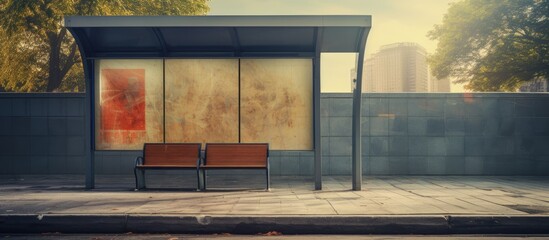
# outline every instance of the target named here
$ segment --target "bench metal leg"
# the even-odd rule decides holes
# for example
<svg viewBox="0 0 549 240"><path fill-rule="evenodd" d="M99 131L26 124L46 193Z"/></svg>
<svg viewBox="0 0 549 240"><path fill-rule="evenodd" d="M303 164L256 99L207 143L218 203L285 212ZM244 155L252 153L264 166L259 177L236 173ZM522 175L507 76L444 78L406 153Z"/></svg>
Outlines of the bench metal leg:
<svg viewBox="0 0 549 240"><path fill-rule="evenodd" d="M139 190L139 184L137 170L138 172L137 168L134 168L135 184L135 190Z"/></svg>
<svg viewBox="0 0 549 240"><path fill-rule="evenodd" d="M266 191L270 191L270 170L269 165L267 165L266 174L266 183L267 187Z"/></svg>
<svg viewBox="0 0 549 240"><path fill-rule="evenodd" d="M142 169L134 168L134 172L136 183L136 188L137 190L141 189L146 188L145 179L145 173L144 169Z"/></svg>
<svg viewBox="0 0 549 240"><path fill-rule="evenodd" d="M207 172L204 168L203 170L203 190L205 191L207 187Z"/></svg>
<svg viewBox="0 0 549 240"><path fill-rule="evenodd" d="M142 177L142 187L145 188L146 188L146 177L145 170L143 170L141 171Z"/></svg>
<svg viewBox="0 0 549 240"><path fill-rule="evenodd" d="M197 191L201 191L202 189L202 173L200 172L202 172L198 167L197 169Z"/></svg>

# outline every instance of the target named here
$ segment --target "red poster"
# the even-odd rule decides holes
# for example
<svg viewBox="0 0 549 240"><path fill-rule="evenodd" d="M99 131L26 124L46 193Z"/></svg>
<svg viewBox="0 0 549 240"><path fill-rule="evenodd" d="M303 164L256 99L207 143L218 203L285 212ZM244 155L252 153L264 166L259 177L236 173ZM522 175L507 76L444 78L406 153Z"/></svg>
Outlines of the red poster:
<svg viewBox="0 0 549 240"><path fill-rule="evenodd" d="M101 101L101 130L145 130L145 69L103 69L101 72L102 79L100 87ZM122 136L116 136L102 132L103 138L106 142L115 143L120 143L119 141L123 139L132 139L136 133L122 132L117 134Z"/></svg>

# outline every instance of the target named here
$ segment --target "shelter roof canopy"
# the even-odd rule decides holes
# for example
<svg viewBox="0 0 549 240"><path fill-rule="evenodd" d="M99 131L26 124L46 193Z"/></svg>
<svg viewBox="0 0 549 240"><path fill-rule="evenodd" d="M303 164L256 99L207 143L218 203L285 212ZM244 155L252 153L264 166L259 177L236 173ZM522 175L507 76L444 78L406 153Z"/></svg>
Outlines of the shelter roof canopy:
<svg viewBox="0 0 549 240"><path fill-rule="evenodd" d="M302 57L314 56L315 52L359 52L361 31L368 31L371 26L371 16L364 15L356 16L330 16L73 16L65 17L64 26L68 28L79 43L87 58L156 57Z"/></svg>

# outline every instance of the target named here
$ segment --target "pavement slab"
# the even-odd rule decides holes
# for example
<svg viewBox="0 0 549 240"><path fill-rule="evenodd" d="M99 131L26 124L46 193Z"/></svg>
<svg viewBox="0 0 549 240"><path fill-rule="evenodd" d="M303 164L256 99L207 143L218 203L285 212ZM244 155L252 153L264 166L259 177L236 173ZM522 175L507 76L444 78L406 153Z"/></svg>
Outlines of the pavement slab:
<svg viewBox="0 0 549 240"><path fill-rule="evenodd" d="M237 232L255 225L255 231L270 228L298 232L298 228L305 229L302 233L313 233L329 229L341 233L450 233L454 231L461 233L476 233L468 230L506 233L513 229L522 229L524 233L544 233L549 231L549 177L530 177L406 176L365 177L363 191L351 191L351 178L347 176L323 176L324 190L314 190L314 181L309 177L272 177L272 188L269 192L262 189L263 175L230 176L216 175L209 183L212 188L206 191L197 191L191 187L195 184L194 176L167 175L147 175L148 190L134 191L133 176L97 176L97 189L84 190L83 176L0 176L0 230L27 231L25 227L44 224L68 231L85 229L86 224L75 225L74 230L70 226L70 221L89 221L104 225L100 218L105 217L105 223L112 223L117 226L104 228L114 231L128 231L131 218L143 226L156 226L160 223L169 224L165 229L177 232L185 232L169 225L198 223L203 232L223 230L223 221L231 226L228 230ZM203 219L215 220L218 225L200 224ZM387 223L376 229L377 221ZM100 231L99 227L95 226L89 231ZM435 222L432 228L428 227L431 220Z"/></svg>

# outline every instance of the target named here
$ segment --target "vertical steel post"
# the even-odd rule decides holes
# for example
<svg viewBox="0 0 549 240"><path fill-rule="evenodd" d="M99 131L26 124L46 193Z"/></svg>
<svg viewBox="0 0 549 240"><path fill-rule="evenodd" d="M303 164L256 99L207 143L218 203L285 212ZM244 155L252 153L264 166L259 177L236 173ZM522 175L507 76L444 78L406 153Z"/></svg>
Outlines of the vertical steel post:
<svg viewBox="0 0 549 240"><path fill-rule="evenodd" d="M358 49L359 49L357 61L358 61L356 65L357 67L356 85L353 93L352 126L352 191L358 191L362 190L362 172L361 139L361 107L362 85L362 80L364 60L365 48L366 40L369 32L369 28L364 28L361 32L360 37L358 43L359 44Z"/></svg>
<svg viewBox="0 0 549 240"><path fill-rule="evenodd" d="M314 137L314 170L315 186L315 190L322 190L322 161L321 138L321 132L320 103L320 97L321 93L320 78L321 50L322 41L323 35L323 30L317 27L315 30L316 33L315 38L316 38L315 45L315 55L313 59L313 115Z"/></svg>
<svg viewBox="0 0 549 240"><path fill-rule="evenodd" d="M94 144L94 130L93 117L95 116L94 111L94 95L95 91L93 82L95 65L94 67L94 60L88 60L83 58L83 66L84 68L86 89L84 109L85 114L84 115L85 126L86 132L85 136L86 150L86 174L85 185L86 189L91 189L95 188L95 169Z"/></svg>
<svg viewBox="0 0 549 240"><path fill-rule="evenodd" d="M86 52L86 46L91 50L91 46L88 39L84 37L80 38L80 36L86 36L83 34L76 34L75 31L82 31L72 28L68 28L77 43L80 53L83 65L85 85L84 115L85 141L85 189L91 189L95 188L95 167L94 148L95 150L94 141L94 113L95 109L94 105L95 93L94 85L95 65L95 60L88 58L88 52Z"/></svg>

